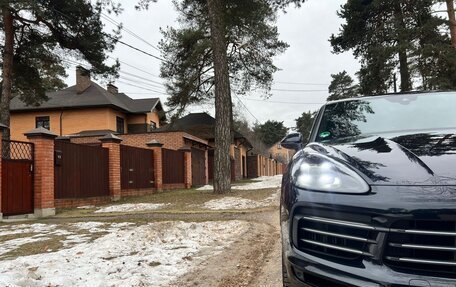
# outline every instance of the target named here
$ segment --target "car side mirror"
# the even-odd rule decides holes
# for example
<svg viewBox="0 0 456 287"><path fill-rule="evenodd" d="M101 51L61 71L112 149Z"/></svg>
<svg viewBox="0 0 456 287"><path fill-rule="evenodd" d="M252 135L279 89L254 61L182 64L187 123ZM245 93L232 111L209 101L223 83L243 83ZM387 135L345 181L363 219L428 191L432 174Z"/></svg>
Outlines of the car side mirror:
<svg viewBox="0 0 456 287"><path fill-rule="evenodd" d="M301 133L291 133L282 139L281 143L280 143L282 147L283 147L286 149L298 150L302 149L303 143L303 137Z"/></svg>

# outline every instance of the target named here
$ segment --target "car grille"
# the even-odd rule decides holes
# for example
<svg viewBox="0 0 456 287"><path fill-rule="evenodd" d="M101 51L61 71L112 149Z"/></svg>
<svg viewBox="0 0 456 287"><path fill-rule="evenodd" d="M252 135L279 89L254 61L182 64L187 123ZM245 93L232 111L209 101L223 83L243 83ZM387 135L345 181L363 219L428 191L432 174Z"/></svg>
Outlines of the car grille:
<svg viewBox="0 0 456 287"><path fill-rule="evenodd" d="M387 239L385 253L385 264L399 271L411 273L421 273L438 275L448 277L456 277L456 221L412 220L402 220L395 222L391 227Z"/></svg>
<svg viewBox="0 0 456 287"><path fill-rule="evenodd" d="M297 248L301 251L308 253L314 254L321 257L329 257L348 260L355 260L365 256L372 257L371 246L377 244L376 238L378 233L374 228L368 225L364 224L325 218L314 216L302 216L297 219Z"/></svg>

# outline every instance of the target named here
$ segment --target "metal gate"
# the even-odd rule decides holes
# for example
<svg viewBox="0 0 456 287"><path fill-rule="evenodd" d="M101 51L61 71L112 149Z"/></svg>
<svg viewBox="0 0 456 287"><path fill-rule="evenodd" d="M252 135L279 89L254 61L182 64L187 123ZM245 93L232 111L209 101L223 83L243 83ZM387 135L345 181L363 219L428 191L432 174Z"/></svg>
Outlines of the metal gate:
<svg viewBox="0 0 456 287"><path fill-rule="evenodd" d="M131 189L151 188L155 187L153 158L153 151L149 149L145 149L122 145L120 147L121 171L121 186L122 190Z"/></svg>
<svg viewBox="0 0 456 287"><path fill-rule="evenodd" d="M33 174L34 146L32 143L24 142L3 140L2 143L2 197L2 206L1 210L3 214L7 216L11 215L28 214L34 212Z"/></svg>
<svg viewBox="0 0 456 287"><path fill-rule="evenodd" d="M162 166L163 180L163 184L185 184L185 171L184 152L166 149L162 149Z"/></svg>
<svg viewBox="0 0 456 287"><path fill-rule="evenodd" d="M54 186L56 199L85 198L92 197L109 196L109 150L106 148L77 144L56 140L55 145L56 158L55 165L55 177Z"/></svg>
<svg viewBox="0 0 456 287"><path fill-rule="evenodd" d="M201 186L206 184L206 162L205 151L193 148L191 149L192 157L192 182L193 186Z"/></svg>

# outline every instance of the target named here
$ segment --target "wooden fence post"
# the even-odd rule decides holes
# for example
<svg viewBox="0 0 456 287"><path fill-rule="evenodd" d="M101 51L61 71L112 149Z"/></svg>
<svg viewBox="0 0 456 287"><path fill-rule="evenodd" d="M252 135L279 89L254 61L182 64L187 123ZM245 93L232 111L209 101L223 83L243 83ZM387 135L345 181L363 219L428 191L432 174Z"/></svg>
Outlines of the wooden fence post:
<svg viewBox="0 0 456 287"><path fill-rule="evenodd" d="M183 147L178 150L184 152L184 180L185 188L188 189L192 187L192 161L191 148L186 146Z"/></svg>
<svg viewBox="0 0 456 287"><path fill-rule="evenodd" d="M3 159L2 153L3 141L2 143L3 135L3 131L8 128L7 126L0 123L0 221L1 221L3 217L2 208L2 157Z"/></svg>
<svg viewBox="0 0 456 287"><path fill-rule="evenodd" d="M120 148L120 144L122 141L122 139L110 133L99 139L102 143L102 147L109 149L109 188L110 194L112 201L116 201L120 200L121 196L121 177Z"/></svg>
<svg viewBox="0 0 456 287"><path fill-rule="evenodd" d="M25 135L29 141L34 144L34 214L38 217L42 217L55 215L54 181L54 141L57 135L41 127L25 133Z"/></svg>
<svg viewBox="0 0 456 287"><path fill-rule="evenodd" d="M153 150L153 159L154 173L155 187L158 191L162 191L163 189L163 175L162 154L162 146L164 145L156 140L153 140L145 144Z"/></svg>

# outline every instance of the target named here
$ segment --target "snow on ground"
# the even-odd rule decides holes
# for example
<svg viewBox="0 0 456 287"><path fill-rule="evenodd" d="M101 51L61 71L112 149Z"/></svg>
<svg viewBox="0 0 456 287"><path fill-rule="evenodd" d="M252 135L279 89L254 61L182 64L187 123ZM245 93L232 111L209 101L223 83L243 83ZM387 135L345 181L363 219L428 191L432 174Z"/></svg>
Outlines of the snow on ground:
<svg viewBox="0 0 456 287"><path fill-rule="evenodd" d="M232 189L245 190L265 189L270 188L277 188L281 187L282 175L275 175L277 176L260 177L255 179L255 182L250 183L243 185L238 185L232 186Z"/></svg>
<svg viewBox="0 0 456 287"><path fill-rule="evenodd" d="M135 204L125 204L113 205L103 208L96 210L95 213L102 213L121 212L130 212L143 211L160 209L167 205L168 204L163 204L141 203L137 203Z"/></svg>
<svg viewBox="0 0 456 287"><path fill-rule="evenodd" d="M263 189L276 188L280 187L282 178L282 175L278 175L274 176L267 176L256 178L253 180L255 181L250 183L237 185L232 185L232 189L241 190L250 190ZM199 188L197 189L200 190L213 190L213 186L211 185L206 185Z"/></svg>
<svg viewBox="0 0 456 287"><path fill-rule="evenodd" d="M131 224L105 224L106 228L111 232L97 239L92 242L81 240L80 236L72 235L68 236L66 240L74 240L78 243L72 247L53 252L19 257L15 259L0 261L0 286L28 286L32 287L51 286L171 286L171 282L178 277L188 272L208 257L216 254L224 249L248 230L248 223L243 221L224 221L195 223L179 222L166 222L152 223L138 226ZM104 229L100 224L87 222L83 227ZM79 225L72 224L71 228L75 228Z"/></svg>
<svg viewBox="0 0 456 287"><path fill-rule="evenodd" d="M272 194L272 195L265 199L256 201L255 200L247 199L239 197L226 197L218 199L211 200L206 202L201 206L204 208L214 210L238 209L251 209L263 207L270 206L277 203L279 199L280 194L279 190Z"/></svg>

